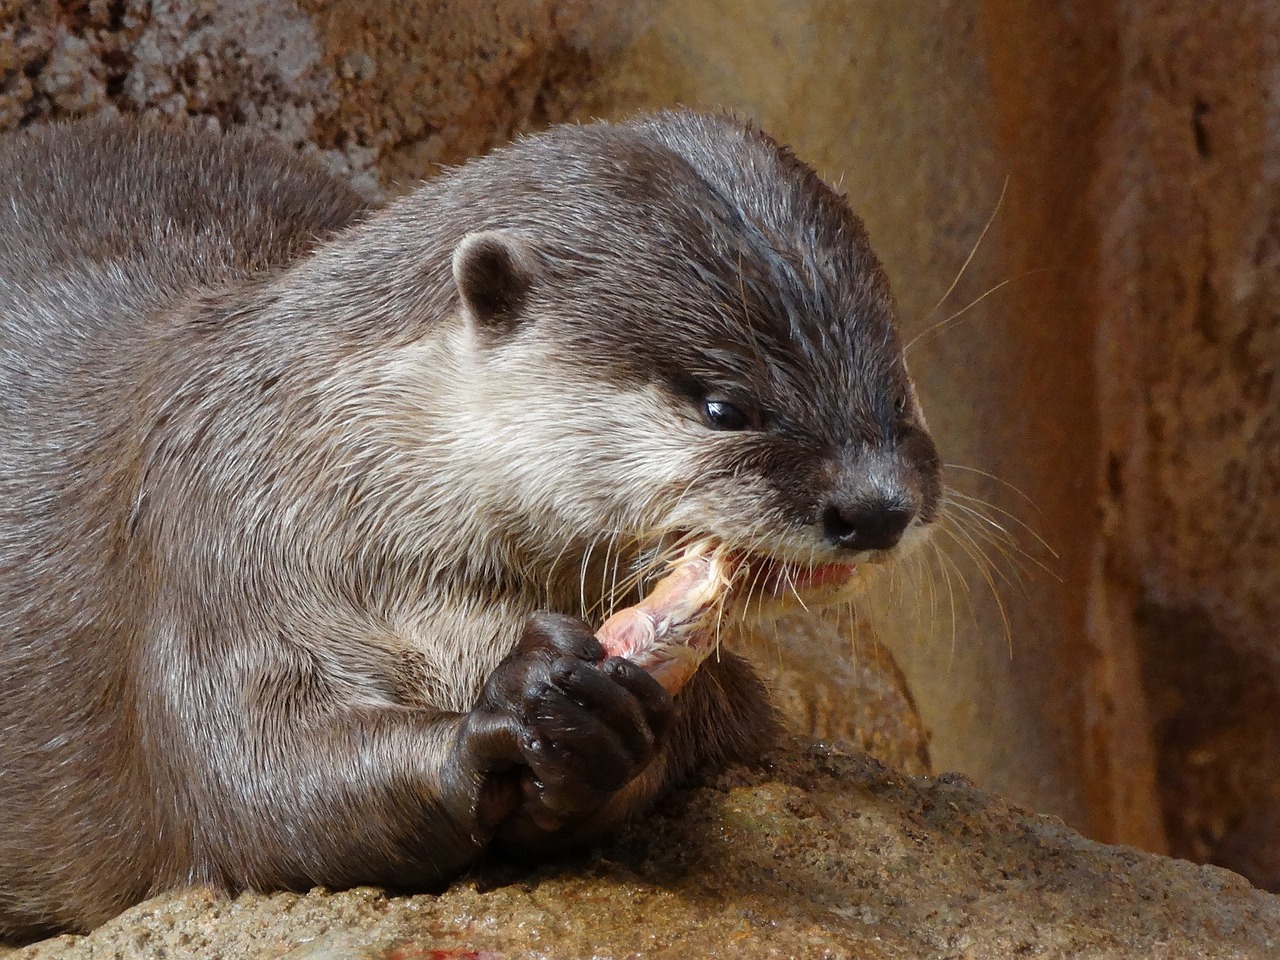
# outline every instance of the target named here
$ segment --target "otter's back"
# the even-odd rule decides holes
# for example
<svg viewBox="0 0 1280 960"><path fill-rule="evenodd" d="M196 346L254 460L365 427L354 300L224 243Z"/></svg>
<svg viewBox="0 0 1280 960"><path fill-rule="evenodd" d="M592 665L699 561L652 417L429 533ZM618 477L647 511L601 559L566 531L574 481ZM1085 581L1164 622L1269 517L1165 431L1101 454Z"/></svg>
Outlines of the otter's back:
<svg viewBox="0 0 1280 960"><path fill-rule="evenodd" d="M107 438L129 429L130 405L140 393L135 383L168 308L206 289L281 267L307 250L320 238L352 222L366 206L353 190L319 169L270 145L196 129L107 119L30 131L0 139L0 598L16 564L30 560L31 547L49 541L49 533L71 534L72 516L49 517L51 503L76 500L63 486L87 479L82 462Z"/></svg>
<svg viewBox="0 0 1280 960"><path fill-rule="evenodd" d="M86 915L82 906L146 892L118 890L119 862L151 856L144 804L127 800L152 794L134 753L128 650L142 612L125 578L130 562L115 548L130 505L127 477L147 420L148 372L176 305L206 290L278 269L357 217L366 206L349 187L282 151L238 137L110 119L41 130L0 139L0 732L0 934ZM80 866L91 881L64 886L49 883L49 863L102 857ZM122 835L120 843L105 850L102 833Z"/></svg>
<svg viewBox="0 0 1280 960"><path fill-rule="evenodd" d="M206 290L280 268L314 245L322 237L352 222L366 206L353 190L312 165L271 146L240 136L220 136L208 131L110 119L36 130L0 139L0 663L21 643L56 644L58 638L32 635L32 623L20 612L47 601L38 594L60 575L84 577L92 571L59 569L75 554L102 556L91 541L123 504L88 509L88 500L110 486L102 474L124 458L129 436L145 429L138 404L148 393L144 371L177 304Z"/></svg>
<svg viewBox="0 0 1280 960"><path fill-rule="evenodd" d="M365 204L348 186L276 148L241 137L113 119L41 129L0 139L0 517L8 511L24 482L58 473L60 454L93 442L104 426L100 414L123 389L146 349L148 324L159 322L165 308L206 288L279 267L358 216Z"/></svg>
<svg viewBox="0 0 1280 960"><path fill-rule="evenodd" d="M15 134L0 140L0 341L11 363L14 351L29 362L63 349L77 355L109 326L112 337L129 336L128 327L192 289L236 279L286 263L323 235L349 224L365 207L358 195L341 182L275 148L244 138L185 128L111 120L97 120Z"/></svg>

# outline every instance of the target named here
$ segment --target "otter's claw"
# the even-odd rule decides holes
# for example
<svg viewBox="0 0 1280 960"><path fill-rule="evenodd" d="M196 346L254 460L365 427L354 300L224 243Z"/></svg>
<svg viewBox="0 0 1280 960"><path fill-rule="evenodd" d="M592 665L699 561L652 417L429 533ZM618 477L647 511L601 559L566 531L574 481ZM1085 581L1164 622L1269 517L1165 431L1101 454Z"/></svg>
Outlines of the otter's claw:
<svg viewBox="0 0 1280 960"><path fill-rule="evenodd" d="M495 824L521 810L541 831L554 831L571 819L587 817L605 805L611 796L637 776L653 757L672 713L672 699L653 678L635 665L615 658L604 659L604 650L585 622L566 616L539 613L530 619L518 648L490 675L478 704L463 724L463 745L482 761L482 770L491 780L482 787L477 817L482 824Z"/></svg>

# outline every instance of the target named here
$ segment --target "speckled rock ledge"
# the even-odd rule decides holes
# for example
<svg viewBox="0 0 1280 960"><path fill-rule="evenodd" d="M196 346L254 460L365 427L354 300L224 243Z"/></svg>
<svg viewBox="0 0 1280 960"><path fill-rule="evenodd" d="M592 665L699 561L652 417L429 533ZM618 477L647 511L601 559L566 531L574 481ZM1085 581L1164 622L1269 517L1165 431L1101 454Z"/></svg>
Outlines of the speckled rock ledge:
<svg viewBox="0 0 1280 960"><path fill-rule="evenodd" d="M243 896L230 902L202 889L164 896L142 904L86 937L62 937L14 951L6 960L211 957L304 960L546 957L745 958L1265 958L1280 956L1280 899L1255 889L1234 873L1087 841L1057 821L1019 810L958 778L905 778L868 759L843 755L821 746L792 745L757 770L735 770L677 798L597 852L528 873L485 870L439 896L389 897L369 888L334 894Z"/></svg>

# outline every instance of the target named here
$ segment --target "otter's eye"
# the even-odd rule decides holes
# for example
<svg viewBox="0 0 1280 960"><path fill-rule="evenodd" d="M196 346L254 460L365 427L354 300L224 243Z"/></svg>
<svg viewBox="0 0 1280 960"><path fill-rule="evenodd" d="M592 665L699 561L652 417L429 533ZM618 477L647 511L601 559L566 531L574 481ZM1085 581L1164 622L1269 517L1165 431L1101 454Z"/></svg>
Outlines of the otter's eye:
<svg viewBox="0 0 1280 960"><path fill-rule="evenodd" d="M908 411L909 402L908 397L904 394L900 394L895 401L895 414L900 418L904 418Z"/></svg>
<svg viewBox="0 0 1280 960"><path fill-rule="evenodd" d="M712 428L718 430L732 431L743 430L750 426L750 421L748 417L742 410L730 403L720 400L709 399L705 401L703 411L706 422Z"/></svg>

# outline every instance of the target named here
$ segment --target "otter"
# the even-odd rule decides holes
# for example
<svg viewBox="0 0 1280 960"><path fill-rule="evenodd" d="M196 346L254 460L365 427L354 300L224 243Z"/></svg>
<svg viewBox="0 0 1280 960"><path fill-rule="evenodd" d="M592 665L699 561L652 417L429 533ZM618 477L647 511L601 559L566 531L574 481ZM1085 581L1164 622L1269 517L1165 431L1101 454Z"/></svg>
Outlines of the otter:
<svg viewBox="0 0 1280 960"><path fill-rule="evenodd" d="M710 658L674 698L631 661L604 656L593 625L643 595L661 558L692 535L728 545L750 560L757 588L820 592L836 573L894 553L925 534L939 507L939 463L902 356L887 278L849 204L775 139L733 118L675 111L614 123L562 126L493 151L379 208L302 159L246 137L113 119L28 131L0 146L0 933L9 938L89 928L151 894L186 883L261 890L376 884L398 889L437 889L484 855L537 856L590 840L698 771L758 756L777 730L765 688L747 663L728 651Z"/></svg>

